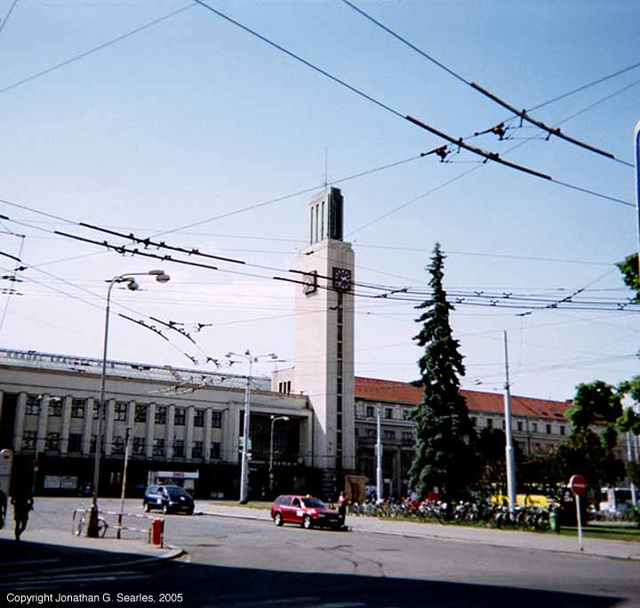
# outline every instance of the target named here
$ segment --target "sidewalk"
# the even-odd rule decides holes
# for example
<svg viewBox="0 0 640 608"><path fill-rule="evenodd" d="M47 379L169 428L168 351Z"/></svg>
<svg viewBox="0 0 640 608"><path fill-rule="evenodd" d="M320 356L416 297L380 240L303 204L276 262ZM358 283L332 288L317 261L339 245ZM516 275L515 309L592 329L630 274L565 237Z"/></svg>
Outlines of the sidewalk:
<svg viewBox="0 0 640 608"><path fill-rule="evenodd" d="M27 529L18 543L14 541L11 528L0 530L0 584L43 575L54 576L70 573L105 571L109 569L138 566L160 559L174 559L183 553L182 549L166 546L162 548L137 540L108 538L100 539L75 536L66 530L38 529Z"/></svg>
<svg viewBox="0 0 640 608"><path fill-rule="evenodd" d="M355 533L362 532L458 542L465 542L525 549L560 552L576 554L580 553L577 537L573 538L549 533L539 533L481 528L453 525L387 520L370 517L348 516L346 522L349 529ZM640 560L640 543L594 539L583 539L583 554L620 559L629 559ZM197 507L203 514L211 516L242 518L270 522L270 515L268 510L247 507L219 505L212 501L198 501Z"/></svg>

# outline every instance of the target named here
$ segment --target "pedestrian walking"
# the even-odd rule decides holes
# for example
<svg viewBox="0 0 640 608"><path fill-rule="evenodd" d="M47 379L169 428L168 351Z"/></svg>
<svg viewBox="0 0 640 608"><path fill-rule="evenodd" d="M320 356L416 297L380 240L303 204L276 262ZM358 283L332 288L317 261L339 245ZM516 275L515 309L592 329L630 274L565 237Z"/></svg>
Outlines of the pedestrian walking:
<svg viewBox="0 0 640 608"><path fill-rule="evenodd" d="M7 508L7 497L5 493L1 487L0 490L0 529L4 528Z"/></svg>
<svg viewBox="0 0 640 608"><path fill-rule="evenodd" d="M23 492L13 496L11 500L14 512L15 528L15 538L16 542L20 541L20 536L25 530L27 526L29 516L29 512L33 509L34 502L32 496L28 493Z"/></svg>
<svg viewBox="0 0 640 608"><path fill-rule="evenodd" d="M338 512L342 520L343 526L346 518L347 507L349 502L347 497L344 491L341 491L338 500Z"/></svg>

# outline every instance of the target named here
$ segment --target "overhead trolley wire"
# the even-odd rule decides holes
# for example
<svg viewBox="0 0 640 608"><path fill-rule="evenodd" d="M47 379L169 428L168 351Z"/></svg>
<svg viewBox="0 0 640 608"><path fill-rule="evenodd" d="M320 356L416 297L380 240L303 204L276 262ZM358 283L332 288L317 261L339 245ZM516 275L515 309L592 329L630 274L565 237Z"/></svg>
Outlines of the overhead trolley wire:
<svg viewBox="0 0 640 608"><path fill-rule="evenodd" d="M14 0L12 4L4 18L0 20L0 33L3 30L17 4L18 0Z"/></svg>
<svg viewBox="0 0 640 608"><path fill-rule="evenodd" d="M526 110L519 110L496 95L478 84L474 82L469 81L428 54L392 30L348 0L341 0L345 4L413 50L448 73L461 82L477 91L508 110L522 119L547 132L549 136L553 135L568 142L613 160L617 160L613 154L569 136L565 134L558 128L551 127L540 121L531 117ZM619 161L626 165L630 164L623 161Z"/></svg>
<svg viewBox="0 0 640 608"><path fill-rule="evenodd" d="M61 68L66 66L117 43L156 25L176 15L194 7L195 3L192 2L187 5L173 11L108 41L43 70L40 71L13 83L0 88L0 94L4 93L30 82Z"/></svg>
<svg viewBox="0 0 640 608"><path fill-rule="evenodd" d="M366 93L289 50L209 5L201 0L194 0L200 5L232 24L280 51L292 58L360 96L397 117L424 128L428 126L411 116L403 114L397 110ZM471 146L460 146L485 158L516 169L530 173L546 179L551 179L550 177L522 166L499 159L498 154L485 152ZM445 138L457 144L461 141L446 136ZM431 127L433 134L441 133Z"/></svg>

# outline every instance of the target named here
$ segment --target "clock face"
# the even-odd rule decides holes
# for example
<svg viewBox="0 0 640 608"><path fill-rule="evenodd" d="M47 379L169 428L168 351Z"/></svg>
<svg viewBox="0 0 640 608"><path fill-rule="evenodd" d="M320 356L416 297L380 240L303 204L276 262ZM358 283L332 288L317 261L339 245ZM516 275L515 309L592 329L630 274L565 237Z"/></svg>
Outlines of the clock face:
<svg viewBox="0 0 640 608"><path fill-rule="evenodd" d="M334 289L344 292L349 291L351 287L351 271L347 269L333 267L333 285Z"/></svg>
<svg viewBox="0 0 640 608"><path fill-rule="evenodd" d="M309 295L317 291L317 271L311 271L313 272L303 274L303 292L305 295Z"/></svg>

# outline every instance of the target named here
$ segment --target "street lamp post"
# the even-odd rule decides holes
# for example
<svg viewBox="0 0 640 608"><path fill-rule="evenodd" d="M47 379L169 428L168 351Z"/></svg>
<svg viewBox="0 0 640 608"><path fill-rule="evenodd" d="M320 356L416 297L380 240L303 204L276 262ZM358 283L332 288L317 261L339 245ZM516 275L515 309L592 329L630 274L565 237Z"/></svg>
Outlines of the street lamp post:
<svg viewBox="0 0 640 608"><path fill-rule="evenodd" d="M132 435L132 431L131 427L127 426L125 436L125 448L123 470L121 494L120 507L117 521L118 525L116 535L119 540L121 538L122 522L126 490L128 463L130 452L130 443Z"/></svg>
<svg viewBox="0 0 640 608"><path fill-rule="evenodd" d="M273 446L274 430L275 422L279 420L286 421L291 419L287 416L273 416L272 414L271 419L270 441L269 456L269 480L270 494L273 490L273 483L274 479L273 466Z"/></svg>
<svg viewBox="0 0 640 608"><path fill-rule="evenodd" d="M100 395L98 406L98 416L96 428L96 438L92 502L86 536L98 538L98 494L100 463L102 444L102 421L105 403L106 365L107 361L108 339L110 307L111 292L115 284L127 283L127 288L132 291L138 290L139 286L134 277L148 275L154 276L159 283L167 283L171 277L162 270L152 270L147 272L127 273L117 276L107 281L109 285L107 292L103 346L103 354L101 372Z"/></svg>
<svg viewBox="0 0 640 608"><path fill-rule="evenodd" d="M378 406L376 414L376 494L378 503L382 503L384 499L383 494L383 454L382 439L381 416L381 407Z"/></svg>
<svg viewBox="0 0 640 608"><path fill-rule="evenodd" d="M253 356L250 350L246 350L245 353L241 354L230 352L226 354L226 358L238 357L243 358L249 362L249 374L246 380L244 411L241 460L240 485L240 496L239 500L240 504L246 504L248 501L248 446L250 434L250 409L251 389L252 367L253 363L264 357L269 357L270 359L277 360L277 355L271 352L267 355Z"/></svg>

